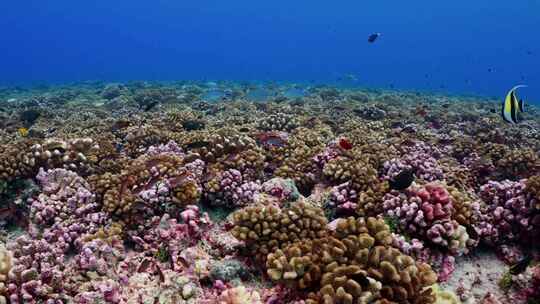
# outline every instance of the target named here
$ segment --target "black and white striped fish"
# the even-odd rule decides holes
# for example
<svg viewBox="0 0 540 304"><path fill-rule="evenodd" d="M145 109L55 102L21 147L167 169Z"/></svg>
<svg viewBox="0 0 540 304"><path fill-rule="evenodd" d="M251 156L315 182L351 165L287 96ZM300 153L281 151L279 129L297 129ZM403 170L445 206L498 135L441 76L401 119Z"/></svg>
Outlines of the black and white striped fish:
<svg viewBox="0 0 540 304"><path fill-rule="evenodd" d="M504 120L509 123L518 124L518 112L524 112L524 103L522 99L518 99L516 92L518 88L526 87L526 85L517 85L510 90L507 94L503 104L502 105L502 109L501 114Z"/></svg>

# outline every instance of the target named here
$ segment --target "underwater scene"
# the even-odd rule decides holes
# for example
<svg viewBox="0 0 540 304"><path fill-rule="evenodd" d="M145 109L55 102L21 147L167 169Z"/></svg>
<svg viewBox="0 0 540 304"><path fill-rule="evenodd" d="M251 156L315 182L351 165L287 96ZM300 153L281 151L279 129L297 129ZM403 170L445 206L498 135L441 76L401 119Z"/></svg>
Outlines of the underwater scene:
<svg viewBox="0 0 540 304"><path fill-rule="evenodd" d="M268 3L243 0L157 1L28 1L0 3L0 231L0 304L540 304L540 2L491 0L439 2L422 0L400 3L393 1L273 1Z"/></svg>

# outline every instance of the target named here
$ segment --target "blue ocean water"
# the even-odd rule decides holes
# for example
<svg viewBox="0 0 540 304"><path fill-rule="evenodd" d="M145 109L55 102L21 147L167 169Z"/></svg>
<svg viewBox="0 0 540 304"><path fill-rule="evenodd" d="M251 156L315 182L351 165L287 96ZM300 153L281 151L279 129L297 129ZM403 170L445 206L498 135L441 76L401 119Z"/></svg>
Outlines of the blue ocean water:
<svg viewBox="0 0 540 304"><path fill-rule="evenodd" d="M2 40L0 51L0 84L21 84L66 82L86 80L120 81L125 80L174 80L178 79L209 80L213 79L329 83L347 86L380 87L501 96L513 85L524 83L530 86L521 93L528 99L540 101L540 0L417 1L373 0L310 1L184 0L157 0L153 1L119 0L68 1L64 0L30 1L1 1L0 6L0 36ZM382 33L380 39L371 45L366 38L374 32Z"/></svg>

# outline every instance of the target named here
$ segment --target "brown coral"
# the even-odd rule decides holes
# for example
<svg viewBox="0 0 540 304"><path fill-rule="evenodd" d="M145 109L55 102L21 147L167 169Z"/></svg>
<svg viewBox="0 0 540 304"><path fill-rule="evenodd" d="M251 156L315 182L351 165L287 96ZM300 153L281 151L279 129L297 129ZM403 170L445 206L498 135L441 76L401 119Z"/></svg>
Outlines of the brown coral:
<svg viewBox="0 0 540 304"><path fill-rule="evenodd" d="M302 143L297 143L289 152L286 156L282 165L275 170L275 175L280 177L293 179L298 187L302 189L311 188L316 181L316 172L319 170L316 165L311 159L322 149L319 147L310 147Z"/></svg>
<svg viewBox="0 0 540 304"><path fill-rule="evenodd" d="M122 174L115 174L107 173L100 175L96 175L89 177L89 181L96 194L97 198L102 201L104 211L118 215L125 214L133 211L133 204L141 200L137 195L142 191L147 190L161 182L167 181L167 184L171 191L171 197L167 198L178 205L184 206L196 202L199 198L201 194L200 186L194 176L194 172L185 167L185 159L179 156L163 154L156 155L144 155L129 162L126 168L122 170Z"/></svg>
<svg viewBox="0 0 540 304"><path fill-rule="evenodd" d="M327 222L322 209L311 206L307 203L301 202L295 204L288 208L281 209L274 206L266 206L260 205L247 207L237 211L233 215L234 226L232 233L236 238L245 242L253 251L259 260L265 261L268 254L297 241L321 238L326 234L326 226Z"/></svg>
<svg viewBox="0 0 540 304"><path fill-rule="evenodd" d="M272 279L280 281L297 283L297 287L302 288L319 285L319 292L311 293L307 302L311 304L326 303L434 303L434 297L428 287L436 281L436 275L427 264L417 262L411 257L404 254L391 246L392 240L390 229L382 219L368 218L355 219L351 217L337 221L335 232L323 238L290 245L269 255L267 263L268 273Z"/></svg>
<svg viewBox="0 0 540 304"><path fill-rule="evenodd" d="M536 175L527 179L526 186L526 190L535 200L535 209L540 211L540 175Z"/></svg>
<svg viewBox="0 0 540 304"><path fill-rule="evenodd" d="M461 191L455 187L451 186L446 188L447 189L451 197L454 210L453 209L452 218L460 224L467 226L471 224L472 208L473 202L469 195L465 192Z"/></svg>
<svg viewBox="0 0 540 304"><path fill-rule="evenodd" d="M8 279L8 274L12 266L12 254L2 245L0 245L0 303L8 303L5 297L8 289L6 284Z"/></svg>
<svg viewBox="0 0 540 304"><path fill-rule="evenodd" d="M378 181L377 172L371 164L370 166L370 161L368 157L352 157L343 155L333 159L324 165L323 172L324 176L329 179L332 183L339 184L350 181L353 188L354 189L359 192L368 190L370 186Z"/></svg>

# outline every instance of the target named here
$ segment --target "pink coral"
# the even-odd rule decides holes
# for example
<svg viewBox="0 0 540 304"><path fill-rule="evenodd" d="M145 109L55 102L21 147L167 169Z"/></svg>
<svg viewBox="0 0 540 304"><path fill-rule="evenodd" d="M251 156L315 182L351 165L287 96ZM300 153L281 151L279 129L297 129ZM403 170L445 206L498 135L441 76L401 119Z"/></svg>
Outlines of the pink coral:
<svg viewBox="0 0 540 304"><path fill-rule="evenodd" d="M357 209L358 205L357 203L358 195L356 191L350 187L350 183L348 182L332 188L329 195L328 200L326 204L331 208L335 208L339 212L352 212Z"/></svg>
<svg viewBox="0 0 540 304"><path fill-rule="evenodd" d="M498 244L508 241L517 241L521 239L525 239L533 234L534 225L530 225L534 217L533 199L525 192L525 180L515 182L507 180L501 182L495 181L490 181L480 187L480 195L482 202L475 203L474 214L475 222L474 226L477 232L482 238L486 242L490 244Z"/></svg>
<svg viewBox="0 0 540 304"><path fill-rule="evenodd" d="M403 170L412 168L417 178L429 181L443 180L443 172L442 168L439 164L437 159L442 155L442 151L438 149L421 142L417 142L412 145L403 148L405 153L401 158L393 159L385 162L383 166L384 172L383 177L387 179L393 178L396 175Z"/></svg>
<svg viewBox="0 0 540 304"><path fill-rule="evenodd" d="M432 182L424 187L416 186L411 187L403 193L397 191L393 191L385 195L383 204L384 214L389 217L397 219L400 230L410 235L440 246L446 248L455 254L466 252L468 246L474 245L469 238L465 228L452 219L453 208L453 204L448 192L444 186Z"/></svg>
<svg viewBox="0 0 540 304"><path fill-rule="evenodd" d="M234 169L229 169L217 175L218 188L207 191L206 194L210 202L214 205L222 205L232 207L242 207L254 202L259 194L261 189L261 186L258 181L250 181L244 178L241 171Z"/></svg>
<svg viewBox="0 0 540 304"><path fill-rule="evenodd" d="M8 248L12 251L14 259L13 266L9 273L8 284L9 302L14 304L43 302L46 303L63 303L62 299L70 288L65 282L65 276L64 272L65 258L63 250L58 248L42 239L38 240L34 240L26 236L21 236L15 242L8 245Z"/></svg>
<svg viewBox="0 0 540 304"><path fill-rule="evenodd" d="M40 183L43 191L35 198L30 199L30 218L37 224L43 225L50 224L54 222L62 221L75 216L83 216L98 208L97 207L94 194L88 190L90 188L87 182L76 173L65 169L54 169L46 171L41 168L36 178Z"/></svg>
<svg viewBox="0 0 540 304"><path fill-rule="evenodd" d="M161 217L154 217L137 230L129 232L133 241L138 245L139 249L150 253L155 256L160 256L163 258L170 258L172 263L173 268L180 263L179 258L179 253L187 247L195 244L202 238L206 228L210 226L211 222L207 214L201 214L197 206L191 206L187 207L180 215L184 223L178 223L176 219L172 218L166 213Z"/></svg>

